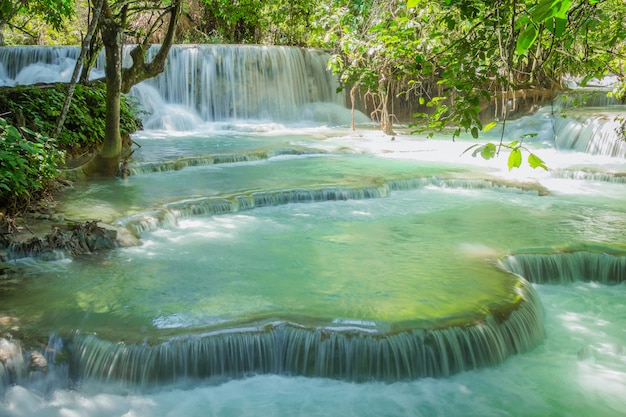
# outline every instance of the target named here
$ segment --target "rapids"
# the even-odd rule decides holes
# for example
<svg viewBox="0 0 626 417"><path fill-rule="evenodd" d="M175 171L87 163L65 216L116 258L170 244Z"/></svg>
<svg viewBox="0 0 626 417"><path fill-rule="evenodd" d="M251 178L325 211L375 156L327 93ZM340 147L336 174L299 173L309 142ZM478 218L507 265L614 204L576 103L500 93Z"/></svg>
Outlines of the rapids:
<svg viewBox="0 0 626 417"><path fill-rule="evenodd" d="M427 139L399 127L396 137L383 136L360 114L356 131L349 130L350 114L325 67L324 53L290 48L201 46L174 48L165 74L135 87L132 94L146 107L145 129L132 137L140 146L132 157L129 179L78 183L59 199L59 211L72 221L97 219L129 228L143 243L82 259L20 259L12 262L18 271L16 279L0 281L0 323L21 333L48 338L46 371L29 369L19 346L0 338L0 392L0 416L244 416L248 415L533 416L623 416L626 387L626 302L624 237L626 233L625 144L617 137L615 116L625 116L626 108L609 102L578 108L546 106L519 120L507 122L506 137L514 140L527 133L538 133L525 144L544 159L551 170L506 170L506 153L488 162L463 152L475 141L465 137L455 142L444 136ZM51 49L0 50L4 85L38 81L38 74L65 76L74 52L63 48Z"/></svg>

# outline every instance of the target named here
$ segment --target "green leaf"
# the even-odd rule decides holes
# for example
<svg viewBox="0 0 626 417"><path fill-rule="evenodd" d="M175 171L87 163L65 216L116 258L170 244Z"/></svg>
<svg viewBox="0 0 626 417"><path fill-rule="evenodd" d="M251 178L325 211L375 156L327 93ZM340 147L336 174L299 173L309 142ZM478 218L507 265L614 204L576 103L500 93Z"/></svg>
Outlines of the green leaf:
<svg viewBox="0 0 626 417"><path fill-rule="evenodd" d="M567 13L572 5L573 0L540 0L537 5L530 10L532 20L538 23L541 23L553 17L564 19L567 19Z"/></svg>
<svg viewBox="0 0 626 417"><path fill-rule="evenodd" d="M484 132L486 132L490 130L496 126L497 126L497 122L494 121L487 124L483 129Z"/></svg>
<svg viewBox="0 0 626 417"><path fill-rule="evenodd" d="M407 8L415 8L417 6L418 0L407 0Z"/></svg>
<svg viewBox="0 0 626 417"><path fill-rule="evenodd" d="M517 40L516 51L518 55L522 55L532 46L536 39L538 34L536 28L531 23L525 30L521 32Z"/></svg>
<svg viewBox="0 0 626 417"><path fill-rule="evenodd" d="M479 132L477 127L473 127L471 130L471 134L474 139L477 139L479 135Z"/></svg>
<svg viewBox="0 0 626 417"><path fill-rule="evenodd" d="M508 162L508 167L509 171L513 168L519 168L521 165L522 160L522 156L521 149L519 148L514 148L509 155Z"/></svg>
<svg viewBox="0 0 626 417"><path fill-rule="evenodd" d="M523 139L528 138L533 138L537 136L539 134L535 133L526 133L528 134L524 134L519 137Z"/></svg>
<svg viewBox="0 0 626 417"><path fill-rule="evenodd" d="M592 74L587 74L582 80L580 83L581 86L584 87L585 87L590 80L594 78L594 75Z"/></svg>
<svg viewBox="0 0 626 417"><path fill-rule="evenodd" d="M567 19L563 18L555 18L554 21L554 28L553 33L557 38L562 36L564 33L567 27Z"/></svg>
<svg viewBox="0 0 626 417"><path fill-rule="evenodd" d="M564 0L559 2L559 1L555 2L555 6L558 6L558 9L555 10L554 15L555 18L560 19L566 20L567 18L567 13L572 6L573 2L573 0Z"/></svg>
<svg viewBox="0 0 626 417"><path fill-rule="evenodd" d="M548 169L543 160L534 154L532 152L528 157L528 162L530 166L534 169L538 168L538 167L542 168L547 171L548 171Z"/></svg>
<svg viewBox="0 0 626 417"><path fill-rule="evenodd" d="M476 156L480 153L481 157L486 160L492 159L495 155L496 153L496 149L497 149L495 145L491 143L489 143L477 148L472 154L472 156Z"/></svg>

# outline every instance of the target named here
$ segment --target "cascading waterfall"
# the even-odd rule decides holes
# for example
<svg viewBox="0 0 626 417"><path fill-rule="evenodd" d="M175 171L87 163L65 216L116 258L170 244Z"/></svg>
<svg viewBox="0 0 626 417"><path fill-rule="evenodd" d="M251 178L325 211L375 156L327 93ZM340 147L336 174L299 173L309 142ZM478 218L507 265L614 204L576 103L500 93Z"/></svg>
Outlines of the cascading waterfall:
<svg viewBox="0 0 626 417"><path fill-rule="evenodd" d="M23 46L21 47L4 47L0 48L0 68L4 68L0 73L0 85L13 85L17 84L21 85L30 84L34 82L55 82L60 80L68 81L73 70L75 61L80 51L78 48L68 47L53 47Z"/></svg>
<svg viewBox="0 0 626 417"><path fill-rule="evenodd" d="M595 171L587 169L582 170L561 170L555 171L551 174L556 178L580 180L585 180L605 182L616 183L626 183L626 173L616 171L614 172L607 172Z"/></svg>
<svg viewBox="0 0 626 417"><path fill-rule="evenodd" d="M321 187L298 188L282 190L253 191L243 194L187 199L165 204L163 208L138 213L119 220L117 224L131 230L136 237L163 228L176 226L179 220L195 216L209 216L236 213L262 207L302 203L355 200L387 197L391 191L408 190L432 186L470 190L487 189L497 191L545 194L546 191L533 185L509 184L495 180L427 177L428 178L400 179L387 181L381 178L370 184L363 184L359 186L342 186L336 185Z"/></svg>
<svg viewBox="0 0 626 417"><path fill-rule="evenodd" d="M182 169L188 167L207 165L223 164L241 162L247 162L263 160L279 156L292 155L311 155L323 153L325 151L318 150L294 148L276 148L278 149L255 151L243 153L223 154L178 158L170 161L135 163L129 168L132 175L140 175L155 172L163 172Z"/></svg>
<svg viewBox="0 0 626 417"><path fill-rule="evenodd" d="M290 47L277 47L217 45L174 46L167 59L165 71L153 79L147 80L134 88L132 94L138 97L148 115L143 123L147 129L186 130L200 121L209 122L219 122L237 120L269 121L282 123L307 122L322 123L333 125L349 123L350 117L345 105L344 94L337 94L338 82L327 67L328 54L322 51ZM365 123L369 120L359 112L356 117L358 123Z"/></svg>
<svg viewBox="0 0 626 417"><path fill-rule="evenodd" d="M497 319L490 312L481 320L464 327L447 327L417 330L392 334L371 334L360 329L310 329L284 322L174 339L155 345L130 345L105 342L91 336L76 336L69 347L75 360L71 371L75 378L127 381L144 386L160 384L179 378L202 379L206 378L225 379L265 373L331 378L360 382L374 380L390 382L425 377L442 377L463 371L499 364L512 354L528 351L544 338L542 307L531 285L522 283L519 288L521 302L509 312L500 312Z"/></svg>
<svg viewBox="0 0 626 417"><path fill-rule="evenodd" d="M14 261L18 279L0 277L0 330L50 341L37 352L21 348L20 344L0 337L0 415L151 415L304 415L313 414L444 415L588 415L614 417L622 413L621 396L626 379L623 350L625 254L618 249L624 232L623 145L615 137L623 107L593 99L603 110L560 106L569 116L562 119L544 108L527 119L506 122L516 133L539 132L524 145L550 160L551 172L535 171L526 178L483 161L462 165L437 155L448 143L400 134L394 137L342 130L350 118L322 51L282 47L197 45L173 47L164 74L135 86L132 93L145 108L144 131L134 137L143 146L134 153L128 180L79 184L58 202L69 220L98 217L131 230L144 244L82 259L22 259ZM9 85L69 78L77 48L0 48L0 82ZM459 155L469 146L462 138L441 153ZM603 242L607 244L564 247L562 242ZM41 368L32 367L34 358L43 357ZM332 392L327 398L320 394L320 385ZM602 306L589 312L584 303Z"/></svg>
<svg viewBox="0 0 626 417"><path fill-rule="evenodd" d="M625 121L616 114L607 113L590 116L587 114L580 118L574 114L564 118L559 118L555 119L555 127L556 135L555 142L558 149L571 150L597 155L601 155L619 158L626 158L626 141L623 133L619 133L623 130Z"/></svg>
<svg viewBox="0 0 626 417"><path fill-rule="evenodd" d="M345 95L337 93L338 85L336 78L327 68L328 54L323 51L293 47L236 46L231 45L174 45L170 51L163 73L134 87L131 94L137 97L144 112L144 128L149 129L190 130L202 122L218 122L238 120L290 123L299 122L334 125L350 123L350 112L345 107ZM74 47L2 47L0 51L1 85L65 82L69 81L80 48ZM96 78L103 76L103 54L91 75ZM124 65L129 66L131 45L125 48ZM357 111L356 123L366 123L370 120ZM155 54L159 47L150 48L149 54Z"/></svg>
<svg viewBox="0 0 626 417"><path fill-rule="evenodd" d="M21 347L18 343L12 342L6 339L0 339L0 351L3 353L0 361L0 393L4 392L4 388L16 383L17 381L21 380L26 373L26 369L24 357Z"/></svg>
<svg viewBox="0 0 626 417"><path fill-rule="evenodd" d="M607 248L568 248L561 251L551 251L547 253L536 252L520 253L508 256L501 260L504 269L523 276L535 284L567 284L578 281L592 281L604 284L618 284L626 281L626 253Z"/></svg>
<svg viewBox="0 0 626 417"><path fill-rule="evenodd" d="M75 66L76 59L80 52L80 48L68 46L45 47L39 46L22 46L8 47L0 47L0 86L28 85L38 83L69 82ZM104 55L100 56L91 74L92 79L104 77Z"/></svg>

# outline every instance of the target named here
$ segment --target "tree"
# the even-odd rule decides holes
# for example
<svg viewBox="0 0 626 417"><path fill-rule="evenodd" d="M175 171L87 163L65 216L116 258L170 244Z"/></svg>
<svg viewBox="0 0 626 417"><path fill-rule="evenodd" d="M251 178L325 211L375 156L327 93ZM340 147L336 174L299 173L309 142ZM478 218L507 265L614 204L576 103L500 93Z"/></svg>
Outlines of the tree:
<svg viewBox="0 0 626 417"><path fill-rule="evenodd" d="M261 12L263 6L263 2L259 0L203 0L206 18L208 25L207 29L215 36L223 42L228 43L257 43L259 39L259 28L262 23Z"/></svg>
<svg viewBox="0 0 626 417"><path fill-rule="evenodd" d="M327 38L334 46L334 52L331 63L335 72L339 74L343 87L349 89L353 110L355 106L356 94L361 93L372 110L371 116L379 121L382 130L388 134L393 134L393 102L398 95L410 93L412 82L410 77L418 72L418 56L422 37L421 30L407 16L404 1L375 2L370 0L360 1L336 1L327 15L332 16L326 23L326 29L332 34Z"/></svg>
<svg viewBox="0 0 626 417"><path fill-rule="evenodd" d="M94 8L94 14L82 43L80 54L76 61L75 68L71 77L65 101L61 110L61 113L54 131L51 136L53 138L57 138L62 129L69 110L72 98L80 75L83 62L89 51L92 41L93 35L96 29L101 12L104 0L96 0L96 4Z"/></svg>
<svg viewBox="0 0 626 417"><path fill-rule="evenodd" d="M420 126L431 131L454 126L453 137L469 131L474 137L497 124L493 121L483 126L483 109L491 103L514 97L522 90L530 91L562 89L565 76L579 76L583 85L591 79L613 73L625 80L626 3L620 0L497 0L493 2L474 0L419 0L374 2L370 0L332 0L328 4L323 23L329 34L328 41L336 45L332 63L345 88L349 88L353 97L360 90L374 105L374 115L380 119L382 130L392 133L393 105L401 96L414 97L423 110L415 115L424 122ZM522 140L506 144L501 140L498 145L490 144L474 151L485 157L492 157L505 145L512 150L509 167L519 166L522 147ZM531 155L528 162L534 166L544 166L541 160ZM507 106L501 106L502 120L507 118ZM624 94L623 85L614 94Z"/></svg>
<svg viewBox="0 0 626 417"><path fill-rule="evenodd" d="M99 153L82 169L86 176L115 176L118 171L122 153L122 140L120 132L120 98L122 93L128 93L133 85L157 75L163 71L166 58L173 43L177 23L182 7L182 0L161 1L155 0L133 1L114 1L104 0L99 21L100 32L105 52L105 76L107 89L106 98L106 108L105 135L103 145ZM136 44L130 53L133 61L131 67L122 68L123 48L124 39L128 36L143 39ZM152 37L166 23L166 30L159 50L149 62L147 56ZM136 30L132 31L131 19L142 20L142 25Z"/></svg>
<svg viewBox="0 0 626 417"><path fill-rule="evenodd" d="M483 1L463 0L441 0L439 4L441 27L429 33L436 46L425 52L425 61L432 63L421 75L434 73L442 93L429 98L429 104L436 110L430 114L422 114L430 128L440 129L451 124L457 125L454 137L467 130L476 138L481 130L493 127L495 122L483 127L480 112L484 105L507 94L513 96L519 91L537 89L560 89L565 76L580 76L583 86L592 78L599 78L613 73L624 79L623 61L625 56L626 25L625 21L626 3L619 0L500 0L488 5ZM499 145L489 144L474 150L485 158L491 158L504 146L510 149L509 168L520 166L523 141L516 139L506 145L501 137ZM406 3L417 15L429 1L410 0ZM528 163L534 167L546 167L540 159L530 153ZM507 116L506 106L502 106L504 122Z"/></svg>

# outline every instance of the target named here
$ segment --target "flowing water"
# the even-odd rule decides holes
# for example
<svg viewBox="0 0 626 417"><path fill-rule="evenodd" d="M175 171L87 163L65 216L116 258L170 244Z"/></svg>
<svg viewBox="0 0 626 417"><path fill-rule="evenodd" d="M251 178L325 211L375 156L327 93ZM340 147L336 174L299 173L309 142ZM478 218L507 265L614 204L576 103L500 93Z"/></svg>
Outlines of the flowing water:
<svg viewBox="0 0 626 417"><path fill-rule="evenodd" d="M165 74L136 87L133 93L146 107L145 130L134 135L136 148L129 179L78 183L59 200L59 208L69 220L97 219L129 228L143 244L85 258L47 260L26 258L13 261L19 277L2 283L0 319L32 337L50 336L47 372L25 370L19 360L0 362L0 416L238 416L255 415L455 416L622 416L626 411L626 271L625 144L619 141L615 117L626 113L624 106L593 102L594 106L565 110L572 116L562 119L551 105L507 125L506 136L513 140L526 133L538 134L525 144L545 160L551 171L525 169L506 171L506 154L487 162L462 152L474 141L419 137L401 129L395 137L383 136L359 114L357 131L349 130L350 116L325 69L325 54L293 48L230 47L175 47ZM62 74L71 53L62 50L55 58L32 57L32 50L18 51L25 72L20 77L15 59L4 58L5 85L32 78L42 64ZM0 339L3 352L20 351L6 339Z"/></svg>

